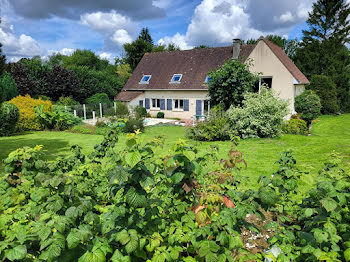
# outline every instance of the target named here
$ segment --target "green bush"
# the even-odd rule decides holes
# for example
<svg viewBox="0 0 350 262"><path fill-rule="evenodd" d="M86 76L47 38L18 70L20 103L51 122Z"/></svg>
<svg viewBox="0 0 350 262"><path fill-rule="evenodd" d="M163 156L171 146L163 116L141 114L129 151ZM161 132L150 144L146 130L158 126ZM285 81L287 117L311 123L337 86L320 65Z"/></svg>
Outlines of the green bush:
<svg viewBox="0 0 350 262"><path fill-rule="evenodd" d="M61 131L66 130L77 124L81 123L81 119L66 111L62 110L62 107L58 106L58 107L54 106L54 110L51 112L44 112L43 108L45 107L41 106L40 107L36 107L36 114L41 124L46 128L50 130L59 130Z"/></svg>
<svg viewBox="0 0 350 262"><path fill-rule="evenodd" d="M130 113L127 104L119 101L117 102L116 103L116 112L115 114L116 116L121 118L128 117Z"/></svg>
<svg viewBox="0 0 350 262"><path fill-rule="evenodd" d="M122 127L122 131L125 133L133 133L138 130L142 131L144 130L144 126L143 119L141 119L131 118L127 120L124 127Z"/></svg>
<svg viewBox="0 0 350 262"><path fill-rule="evenodd" d="M191 139L201 141L222 141L229 140L234 133L231 128L226 114L222 110L213 108L211 111L209 116L206 120L202 121L198 121L195 126L190 127L186 128L186 136Z"/></svg>
<svg viewBox="0 0 350 262"><path fill-rule="evenodd" d="M61 96L56 103L56 105L65 106L70 106L79 105L79 102L75 101L72 97L65 97Z"/></svg>
<svg viewBox="0 0 350 262"><path fill-rule="evenodd" d="M96 127L91 125L84 124L82 125L78 125L74 126L70 129L67 131L72 133L89 134L95 134L96 132L97 127L96 129Z"/></svg>
<svg viewBox="0 0 350 262"><path fill-rule="evenodd" d="M310 90L314 91L319 97L320 98L322 107L321 108L321 113L324 114L334 114L340 111L340 106L339 102L337 98L337 90L336 86L333 81L329 77L322 75L314 75L311 79L310 84L307 88Z"/></svg>
<svg viewBox="0 0 350 262"><path fill-rule="evenodd" d="M137 118L142 118L147 117L148 114L146 108L144 107L142 107L138 105L139 106L136 106L134 110L135 116Z"/></svg>
<svg viewBox="0 0 350 262"><path fill-rule="evenodd" d="M10 103L3 103L1 104L0 105L0 136L8 136L12 135L15 131L17 123L19 119L19 109L14 105Z"/></svg>
<svg viewBox="0 0 350 262"><path fill-rule="evenodd" d="M301 119L290 119L283 124L282 129L283 133L287 134L306 135L308 130L307 124L306 121L305 121Z"/></svg>
<svg viewBox="0 0 350 262"><path fill-rule="evenodd" d="M249 138L254 138L275 137L280 133L284 118L289 114L288 106L288 102L282 100L275 96L273 90L263 87L260 94L254 93L250 93L246 94L243 103L243 107L231 107L228 111L228 118L229 118L232 130L236 131L239 136L244 139Z"/></svg>
<svg viewBox="0 0 350 262"><path fill-rule="evenodd" d="M307 122L308 125L311 124L312 120L316 119L320 114L321 112L321 103L320 99L317 94L310 90L306 90L300 95L295 98L295 104L294 104L296 112L298 112L303 120Z"/></svg>
<svg viewBox="0 0 350 262"><path fill-rule="evenodd" d="M159 118L164 118L165 115L164 112L158 112L156 117Z"/></svg>
<svg viewBox="0 0 350 262"><path fill-rule="evenodd" d="M10 100L18 95L16 84L10 73L4 71L0 78L0 89L3 94L2 93L3 98L5 101L9 101Z"/></svg>
<svg viewBox="0 0 350 262"><path fill-rule="evenodd" d="M86 98L86 103L89 104L97 104L101 103L103 104L107 104L111 103L107 94L105 93L99 93L92 95L92 96L87 99Z"/></svg>

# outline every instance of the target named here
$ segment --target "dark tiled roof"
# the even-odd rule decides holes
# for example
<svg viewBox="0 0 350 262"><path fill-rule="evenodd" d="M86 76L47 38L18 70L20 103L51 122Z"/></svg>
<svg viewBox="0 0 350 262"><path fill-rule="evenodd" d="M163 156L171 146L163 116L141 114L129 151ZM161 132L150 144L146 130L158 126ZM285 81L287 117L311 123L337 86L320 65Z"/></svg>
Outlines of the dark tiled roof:
<svg viewBox="0 0 350 262"><path fill-rule="evenodd" d="M132 91L121 91L115 98L115 100L119 101L128 102L129 102L141 95L144 92Z"/></svg>
<svg viewBox="0 0 350 262"><path fill-rule="evenodd" d="M310 82L309 81L306 77L298 68L293 62L281 48L270 41L268 39L264 38L263 40L269 47L282 63L300 84L307 84Z"/></svg>
<svg viewBox="0 0 350 262"><path fill-rule="evenodd" d="M207 48L179 51L167 52L149 53L145 54L126 84L124 88L126 90L153 90L157 89L180 90L206 90L208 87L204 82L207 75L210 71L218 68L226 61L232 58L232 46L227 47ZM240 59L243 63L246 60L256 45L241 45ZM181 82L172 84L169 83L173 75L174 74L183 74ZM140 81L143 75L152 75L149 84L139 84Z"/></svg>

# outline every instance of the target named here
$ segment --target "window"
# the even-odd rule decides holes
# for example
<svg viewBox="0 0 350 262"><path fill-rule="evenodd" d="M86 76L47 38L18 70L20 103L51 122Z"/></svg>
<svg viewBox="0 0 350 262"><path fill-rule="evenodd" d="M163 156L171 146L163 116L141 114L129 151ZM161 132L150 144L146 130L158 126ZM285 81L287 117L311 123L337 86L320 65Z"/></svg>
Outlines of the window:
<svg viewBox="0 0 350 262"><path fill-rule="evenodd" d="M272 77L265 77L261 76L263 77L259 77L258 83L257 81L254 87L254 92L259 93L260 93L261 88L263 84L269 88L272 88Z"/></svg>
<svg viewBox="0 0 350 262"><path fill-rule="evenodd" d="M212 77L210 76L206 76L205 83L209 83L212 79Z"/></svg>
<svg viewBox="0 0 350 262"><path fill-rule="evenodd" d="M140 82L142 84L148 84L151 77L151 75L143 75L143 76Z"/></svg>
<svg viewBox="0 0 350 262"><path fill-rule="evenodd" d="M182 99L174 99L174 110L184 110L184 100Z"/></svg>
<svg viewBox="0 0 350 262"><path fill-rule="evenodd" d="M160 109L160 99L152 99L152 108L159 109Z"/></svg>
<svg viewBox="0 0 350 262"><path fill-rule="evenodd" d="M182 78L182 74L174 74L171 80L171 83L179 83Z"/></svg>

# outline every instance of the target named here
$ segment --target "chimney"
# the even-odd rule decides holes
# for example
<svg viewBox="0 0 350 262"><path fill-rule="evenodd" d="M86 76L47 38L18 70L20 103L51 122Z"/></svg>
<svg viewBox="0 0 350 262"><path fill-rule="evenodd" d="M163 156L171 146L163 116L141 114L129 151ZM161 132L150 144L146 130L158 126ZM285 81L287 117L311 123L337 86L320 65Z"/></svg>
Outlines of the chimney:
<svg viewBox="0 0 350 262"><path fill-rule="evenodd" d="M233 59L238 59L240 52L241 40L239 39L233 39L233 46L232 44L233 50Z"/></svg>

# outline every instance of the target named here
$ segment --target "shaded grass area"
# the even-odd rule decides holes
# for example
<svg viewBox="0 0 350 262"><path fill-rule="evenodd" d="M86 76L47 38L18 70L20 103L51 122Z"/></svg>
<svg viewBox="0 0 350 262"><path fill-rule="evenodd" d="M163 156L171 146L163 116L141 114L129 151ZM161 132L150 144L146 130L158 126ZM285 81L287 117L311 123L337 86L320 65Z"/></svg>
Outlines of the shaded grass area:
<svg viewBox="0 0 350 262"><path fill-rule="evenodd" d="M322 116L312 129L312 135L308 136L288 135L284 135L278 138L270 139L250 139L241 141L237 148L244 153L244 157L248 165L248 169L243 171L242 174L248 177L248 185L255 186L258 178L262 175L269 175L273 173L277 167L275 163L280 157L283 151L292 150L297 160L297 164L300 170L310 172L302 176L303 186L306 188L313 183L318 171L329 159L331 152L336 152L343 158L342 162L346 170L350 172L350 114L338 116ZM0 138L0 159L4 159L9 153L19 147L26 146L34 146L38 144L44 145L47 159L53 159L58 156L67 154L71 145L77 144L83 147L83 152L88 153L92 151L94 145L102 141L103 137L99 135L88 135L64 132L33 132L26 134L4 138ZM165 141L165 145L161 152L165 154L174 143L180 139L185 139L185 129L180 126L156 126L147 128L142 136L146 140L150 140L158 136L163 136ZM189 143L197 145L201 150L205 150L211 146L215 146L219 148L219 158L225 158L232 145L230 141L222 142L200 142L188 141ZM124 146L125 137L122 136L117 146Z"/></svg>

